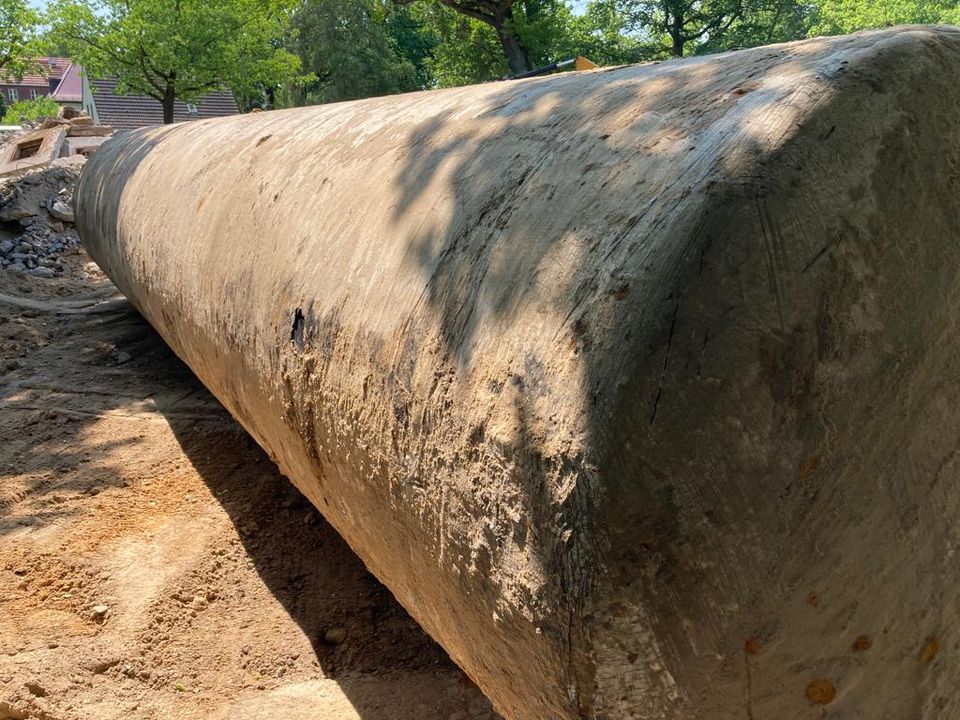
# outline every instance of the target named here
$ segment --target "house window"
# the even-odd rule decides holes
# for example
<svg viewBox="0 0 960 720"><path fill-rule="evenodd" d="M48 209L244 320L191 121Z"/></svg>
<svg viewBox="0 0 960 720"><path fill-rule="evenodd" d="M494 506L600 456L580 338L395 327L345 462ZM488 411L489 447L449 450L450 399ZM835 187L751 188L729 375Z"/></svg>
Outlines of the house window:
<svg viewBox="0 0 960 720"><path fill-rule="evenodd" d="M192 103L186 103L187 111L189 115L194 116L198 115L198 109L196 105Z"/></svg>
<svg viewBox="0 0 960 720"><path fill-rule="evenodd" d="M30 91L31 95L31 99L35 99L39 96L36 89L31 89Z"/></svg>
<svg viewBox="0 0 960 720"><path fill-rule="evenodd" d="M13 101L17 101L19 98L19 94L17 88L11 88L7 90L9 100Z"/></svg>

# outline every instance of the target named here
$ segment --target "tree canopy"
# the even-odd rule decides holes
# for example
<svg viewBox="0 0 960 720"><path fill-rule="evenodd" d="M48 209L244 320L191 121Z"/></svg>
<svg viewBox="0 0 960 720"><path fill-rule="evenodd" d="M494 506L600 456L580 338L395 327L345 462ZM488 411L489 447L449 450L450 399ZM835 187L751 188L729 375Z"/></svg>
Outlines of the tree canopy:
<svg viewBox="0 0 960 720"><path fill-rule="evenodd" d="M818 0L814 9L811 33L817 35L843 34L866 28L878 28L910 23L923 24L943 23L952 24L960 23L960 3L955 0Z"/></svg>
<svg viewBox="0 0 960 720"><path fill-rule="evenodd" d="M272 106L327 102L493 80L582 54L602 66L713 52L902 23L960 23L960 0L587 0L447 0L52 0L46 19L48 43L64 48L92 74L117 76L122 91L145 93L160 100L171 120L174 99L190 100L214 88L229 87L239 96ZM37 19L23 0L0 0L0 13L6 13L6 39L0 38L0 68L15 69L30 53L24 50Z"/></svg>
<svg viewBox="0 0 960 720"><path fill-rule="evenodd" d="M34 68L34 58L36 51L34 44L34 33L38 24L38 14L23 0L0 0L0 76L7 78L19 78L25 73Z"/></svg>
<svg viewBox="0 0 960 720"><path fill-rule="evenodd" d="M293 78L301 65L299 58L284 47L290 6L288 0L55 0L48 9L49 40L65 48L91 75L118 77L120 91L143 93L162 102L165 122L172 122L175 99L192 100L212 90L229 87L241 93L254 93L261 89L276 86Z"/></svg>

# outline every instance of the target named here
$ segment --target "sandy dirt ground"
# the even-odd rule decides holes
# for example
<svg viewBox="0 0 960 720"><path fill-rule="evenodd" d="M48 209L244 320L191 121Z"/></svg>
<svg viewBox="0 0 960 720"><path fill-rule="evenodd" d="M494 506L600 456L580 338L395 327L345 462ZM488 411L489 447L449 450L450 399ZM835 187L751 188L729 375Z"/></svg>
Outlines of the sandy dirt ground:
<svg viewBox="0 0 960 720"><path fill-rule="evenodd" d="M72 277L47 281L0 271L0 719L159 718L464 719L496 718L487 701L413 621L304 498L277 471L272 463L104 277L80 271L89 258L74 255Z"/></svg>

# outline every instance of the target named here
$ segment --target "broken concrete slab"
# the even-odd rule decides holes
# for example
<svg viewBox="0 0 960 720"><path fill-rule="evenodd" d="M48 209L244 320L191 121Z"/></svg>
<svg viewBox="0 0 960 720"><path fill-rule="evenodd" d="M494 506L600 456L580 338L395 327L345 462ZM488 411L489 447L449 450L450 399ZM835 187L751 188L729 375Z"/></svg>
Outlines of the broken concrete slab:
<svg viewBox="0 0 960 720"><path fill-rule="evenodd" d="M73 223L75 219L73 209L70 205L60 200L56 200L49 205L49 214L56 219L64 222Z"/></svg>
<svg viewBox="0 0 960 720"><path fill-rule="evenodd" d="M960 522L956 448L960 445L960 192L960 29L898 29L647 65L252 115L133 132L100 148L79 180L77 218L89 253L427 630L443 645L509 719L804 718L818 713L867 718L960 718L957 663L934 659L960 630L960 568L951 552Z"/></svg>
<svg viewBox="0 0 960 720"><path fill-rule="evenodd" d="M114 128L109 126L89 125L81 125L77 126L71 125L67 131L68 137L85 137L106 136L114 133Z"/></svg>
<svg viewBox="0 0 960 720"><path fill-rule="evenodd" d="M0 159L0 177L15 175L34 166L46 164L59 157L62 145L67 135L67 127L59 126L47 129L39 130L14 139L2 148L5 154Z"/></svg>
<svg viewBox="0 0 960 720"><path fill-rule="evenodd" d="M57 127L67 125L66 121L59 117L53 117L51 118L45 118L39 125L38 129L48 129Z"/></svg>
<svg viewBox="0 0 960 720"><path fill-rule="evenodd" d="M66 157L78 154L88 156L94 152L105 142L110 139L109 136L77 137L68 137L61 150L61 156Z"/></svg>

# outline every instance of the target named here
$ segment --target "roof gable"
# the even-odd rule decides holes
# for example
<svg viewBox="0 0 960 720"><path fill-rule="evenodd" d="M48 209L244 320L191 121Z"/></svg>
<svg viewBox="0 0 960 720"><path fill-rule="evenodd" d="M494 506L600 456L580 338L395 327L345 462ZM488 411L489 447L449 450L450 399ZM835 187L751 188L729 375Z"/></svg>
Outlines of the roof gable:
<svg viewBox="0 0 960 720"><path fill-rule="evenodd" d="M82 99L82 79L80 66L75 64L71 64L66 71L51 96L58 102L80 102Z"/></svg>

